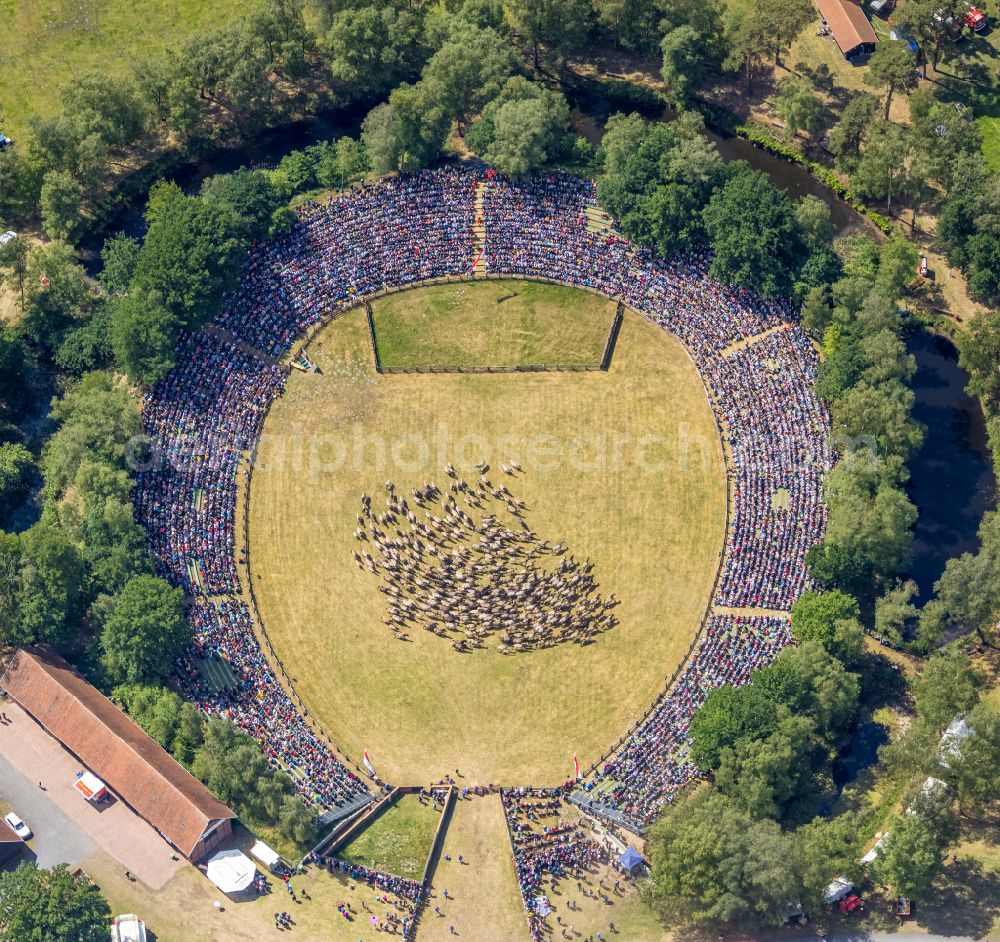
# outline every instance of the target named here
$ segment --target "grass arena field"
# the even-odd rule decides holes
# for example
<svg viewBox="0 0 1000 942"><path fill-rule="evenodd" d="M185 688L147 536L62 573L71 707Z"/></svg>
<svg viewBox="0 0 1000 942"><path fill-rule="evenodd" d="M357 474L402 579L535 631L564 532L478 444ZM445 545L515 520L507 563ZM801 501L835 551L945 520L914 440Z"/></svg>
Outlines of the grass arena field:
<svg viewBox="0 0 1000 942"><path fill-rule="evenodd" d="M441 812L434 805L422 803L415 794L404 794L336 854L341 859L387 873L415 880L420 880L429 855L435 831L441 819Z"/></svg>
<svg viewBox="0 0 1000 942"><path fill-rule="evenodd" d="M599 365L615 311L615 303L603 297L569 287L523 281L513 282L502 280L435 286L395 293L372 302L376 339L382 364L391 367L428 366ZM559 330L545 329L548 324L559 324Z"/></svg>
<svg viewBox="0 0 1000 942"><path fill-rule="evenodd" d="M324 329L309 350L322 373L293 373L265 423L250 495L250 538L253 583L267 633L307 709L348 756L357 761L366 748L380 777L400 783L425 783L460 768L465 783L553 785L569 777L574 753L584 767L601 756L649 706L685 655L708 604L725 532L726 486L721 444L700 377L681 345L666 333L628 312L609 372L476 375L375 375L363 309L356 309ZM567 643L506 656L492 645L460 654L445 639L416 629L402 642L383 624L387 606L377 578L352 562L362 493L384 507L384 481L393 480L404 497L428 480L447 490L446 464L453 463L466 478L481 459L491 463L490 479L508 485L527 504L530 528L546 541L564 543L578 560L591 559L601 594L618 596L617 625L586 646ZM578 307L556 305L550 320L535 327L559 335ZM518 461L526 473L505 478L500 463ZM467 330L482 330L482 322L472 310ZM592 304L592 296L579 291L579 305ZM420 291L409 291L407 303L418 304Z"/></svg>

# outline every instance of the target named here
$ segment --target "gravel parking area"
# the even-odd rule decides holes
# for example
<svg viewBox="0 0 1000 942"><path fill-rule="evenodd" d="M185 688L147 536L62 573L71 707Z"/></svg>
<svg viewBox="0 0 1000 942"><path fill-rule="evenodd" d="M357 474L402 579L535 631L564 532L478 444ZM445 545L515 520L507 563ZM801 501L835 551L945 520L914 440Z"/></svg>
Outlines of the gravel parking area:
<svg viewBox="0 0 1000 942"><path fill-rule="evenodd" d="M118 799L106 806L90 805L72 786L82 768L64 748L15 704L8 702L2 708L11 722L0 726L0 797L9 802L36 835L28 844L42 867L62 862L74 865L101 849L116 859L140 881L151 889L161 889L187 862L182 858L172 860L173 850L154 829Z"/></svg>

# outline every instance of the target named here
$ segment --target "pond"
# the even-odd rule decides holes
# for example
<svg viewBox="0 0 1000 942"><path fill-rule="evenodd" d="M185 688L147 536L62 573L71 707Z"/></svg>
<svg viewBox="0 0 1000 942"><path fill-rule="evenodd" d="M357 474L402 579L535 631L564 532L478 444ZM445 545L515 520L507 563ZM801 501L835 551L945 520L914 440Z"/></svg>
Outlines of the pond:
<svg viewBox="0 0 1000 942"><path fill-rule="evenodd" d="M888 732L883 724L871 721L858 726L847 745L840 751L833 765L832 775L838 794L843 790L844 786L855 780L863 770L872 766L877 762L877 750L888 741Z"/></svg>
<svg viewBox="0 0 1000 942"><path fill-rule="evenodd" d="M921 329L908 339L908 350L916 358L917 370L911 384L915 394L913 417L927 426L925 441L911 463L911 478L907 491L921 512L915 530L915 556L909 574L919 586L921 602L928 600L948 558L978 549L977 530L984 513L996 506L996 482L988 448L984 417L979 403L964 391L969 376L959 367L957 350L951 340Z"/></svg>

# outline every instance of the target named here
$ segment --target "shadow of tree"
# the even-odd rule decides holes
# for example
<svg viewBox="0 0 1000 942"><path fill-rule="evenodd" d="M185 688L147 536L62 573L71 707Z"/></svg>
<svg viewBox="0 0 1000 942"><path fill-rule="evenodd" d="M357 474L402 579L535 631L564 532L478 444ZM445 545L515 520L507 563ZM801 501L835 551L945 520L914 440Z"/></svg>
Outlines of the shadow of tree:
<svg viewBox="0 0 1000 942"><path fill-rule="evenodd" d="M995 920L1000 914L1000 874L983 870L976 860L962 859L945 868L943 873L920 902L918 917L921 923L930 933L946 936L968 936L979 939L989 933Z"/></svg>

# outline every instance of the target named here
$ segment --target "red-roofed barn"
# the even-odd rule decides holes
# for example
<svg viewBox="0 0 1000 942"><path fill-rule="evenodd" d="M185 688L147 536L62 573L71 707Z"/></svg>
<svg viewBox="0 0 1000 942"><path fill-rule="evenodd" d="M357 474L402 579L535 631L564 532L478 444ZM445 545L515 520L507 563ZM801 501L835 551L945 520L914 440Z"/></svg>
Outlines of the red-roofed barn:
<svg viewBox="0 0 1000 942"><path fill-rule="evenodd" d="M60 657L44 649L20 649L0 681L0 686L37 722L111 789L122 801L157 830L179 852L196 863L231 839L235 814L128 717Z"/></svg>

